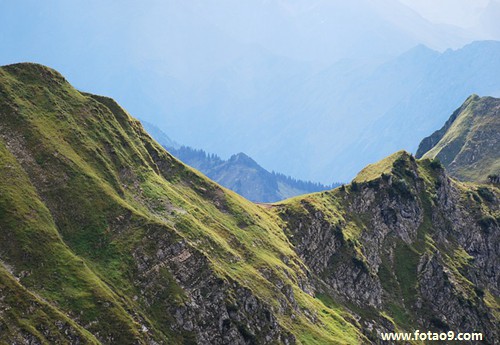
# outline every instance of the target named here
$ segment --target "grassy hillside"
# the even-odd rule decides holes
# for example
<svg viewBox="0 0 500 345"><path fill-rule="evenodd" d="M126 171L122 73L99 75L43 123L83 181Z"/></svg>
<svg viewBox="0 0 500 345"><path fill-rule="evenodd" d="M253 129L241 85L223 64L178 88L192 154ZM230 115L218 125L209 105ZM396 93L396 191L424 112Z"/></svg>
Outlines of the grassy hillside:
<svg viewBox="0 0 500 345"><path fill-rule="evenodd" d="M222 187L176 160L147 134L139 123L110 98L78 92L59 73L37 64L19 64L0 67L0 343L207 344L350 344L378 342L378 332L416 327L432 329L478 329L494 340L498 318L498 278L499 190L494 187L462 184L448 179L439 164L428 160L418 161L403 151L365 170L352 184L331 191L299 197L274 205L257 205ZM448 309L439 301L448 301Z"/></svg>
<svg viewBox="0 0 500 345"><path fill-rule="evenodd" d="M342 308L326 307L300 284L308 285L308 270L293 250L274 216L267 211L222 188L178 162L148 136L137 121L133 119L111 99L81 93L73 88L55 71L32 63L2 67L0 71L2 168L1 173L1 260L19 280L18 289L40 297L52 308L72 319L78 329L86 329L89 342L147 343L151 339L165 343L186 342L220 336L219 323L223 324L229 336L258 341L262 337L277 342L296 337L298 343L357 343L362 338L349 313ZM40 332L31 331L39 326L35 320L13 320L4 337L14 340L22 323L27 323L28 333L41 341L50 341ZM186 310L191 324L180 323L178 315ZM214 323L214 334L202 335L198 329L210 329ZM187 304L207 304L203 312ZM260 326L251 318L263 318L266 326ZM211 289L219 292L213 297Z"/></svg>
<svg viewBox="0 0 500 345"><path fill-rule="evenodd" d="M421 142L416 157L437 158L442 162L452 175L461 180L483 182L487 181L487 176L491 174L498 174L500 170L500 99L474 95L469 97L461 107L455 111L443 127Z"/></svg>

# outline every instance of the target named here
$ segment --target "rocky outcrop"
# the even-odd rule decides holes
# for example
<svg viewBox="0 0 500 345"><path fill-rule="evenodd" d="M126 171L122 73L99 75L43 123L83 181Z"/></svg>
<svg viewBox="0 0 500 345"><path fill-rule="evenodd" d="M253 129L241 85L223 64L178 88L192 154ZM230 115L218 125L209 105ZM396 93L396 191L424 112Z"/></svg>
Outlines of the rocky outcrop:
<svg viewBox="0 0 500 345"><path fill-rule="evenodd" d="M215 274L207 258L180 238L166 236L165 229L160 228L150 228L147 234L148 241L144 241L144 245L136 249L133 254L138 276L137 285L140 289L139 300L150 308L158 309L158 311L169 315L169 319L165 326L179 334L184 334L189 340L189 333L196 344L253 344L272 343L295 344L295 337L287 331L278 323L273 310L248 289L232 279L220 277ZM154 249L150 244L154 242Z"/></svg>
<svg viewBox="0 0 500 345"><path fill-rule="evenodd" d="M418 161L404 152L394 161L390 174L381 174L378 178L349 186L300 202L300 207L281 207L279 214L287 222L286 232L295 246L296 251L329 288L347 304L355 304L352 309L371 307L372 311L360 316L360 323L384 328L384 324L377 313L385 312L397 326L442 331L481 331L491 345L498 337L497 318L485 300L485 290L498 297L500 242L500 229L498 223L498 191L479 189L490 201L481 198L475 188L468 189L448 178L438 163L427 161ZM325 216L332 204L336 206L335 213ZM352 236L353 223L360 231Z"/></svg>

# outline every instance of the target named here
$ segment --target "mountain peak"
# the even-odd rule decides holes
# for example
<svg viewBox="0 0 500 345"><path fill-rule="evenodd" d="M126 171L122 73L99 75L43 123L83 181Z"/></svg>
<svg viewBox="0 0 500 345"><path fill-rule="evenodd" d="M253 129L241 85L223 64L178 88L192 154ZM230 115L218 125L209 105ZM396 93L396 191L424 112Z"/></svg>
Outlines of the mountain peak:
<svg viewBox="0 0 500 345"><path fill-rule="evenodd" d="M259 166L260 167L256 161L246 154L242 152L235 154L230 157L229 162L234 163L241 163L247 165Z"/></svg>
<svg viewBox="0 0 500 345"><path fill-rule="evenodd" d="M41 64L29 62L25 62L21 63L18 63L2 66L1 65L0 69L14 75L24 82L30 83L39 82L47 83L55 82L59 84L68 83L66 79L57 71L51 68Z"/></svg>
<svg viewBox="0 0 500 345"><path fill-rule="evenodd" d="M403 150L401 150L375 163L369 165L360 171L353 181L356 182L364 182L374 180L382 176L382 174L391 174L397 162L408 162L414 159L411 154Z"/></svg>
<svg viewBox="0 0 500 345"><path fill-rule="evenodd" d="M401 57L410 56L438 56L439 52L435 50L430 48L427 46L423 44L418 44L401 55Z"/></svg>
<svg viewBox="0 0 500 345"><path fill-rule="evenodd" d="M417 151L417 157L430 158L438 158L453 176L459 179L480 182L484 182L489 174L496 174L500 169L500 155L498 151L498 134L500 130L500 99L489 97L483 97L473 94L467 98L463 104L454 112L442 128L422 140Z"/></svg>

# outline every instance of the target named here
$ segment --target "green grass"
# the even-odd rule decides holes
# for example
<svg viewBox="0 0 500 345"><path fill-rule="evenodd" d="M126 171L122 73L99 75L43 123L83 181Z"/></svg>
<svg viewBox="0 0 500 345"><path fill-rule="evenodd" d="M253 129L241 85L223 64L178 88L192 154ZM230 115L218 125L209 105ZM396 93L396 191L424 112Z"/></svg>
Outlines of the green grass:
<svg viewBox="0 0 500 345"><path fill-rule="evenodd" d="M395 273L402 295L406 308L410 310L415 303L417 283L417 268L420 256L418 252L406 244L400 242L395 249Z"/></svg>
<svg viewBox="0 0 500 345"><path fill-rule="evenodd" d="M378 162L369 165L360 171L353 181L358 183L362 183L380 178L384 174L389 174L391 173L395 163L400 158L408 156L408 153L404 151L399 151L395 153Z"/></svg>
<svg viewBox="0 0 500 345"><path fill-rule="evenodd" d="M23 285L28 286L39 295L66 311L83 312L80 321L84 324L97 321L106 332L115 333L115 338L127 342L138 337L137 325L123 307L117 297L89 268L84 261L77 257L64 243L57 230L49 211L39 198L24 172L2 142L0 142L0 187L1 191L0 206L4 215L1 228L2 238L8 239L9 244L3 243L3 250L9 250L4 255L11 264L16 266L18 271L30 272L21 281ZM109 307L103 307L104 302Z"/></svg>
<svg viewBox="0 0 500 345"><path fill-rule="evenodd" d="M100 343L93 335L64 314L59 310L36 295L26 289L0 264L0 289L3 297L0 303L0 307L2 307L2 317L0 320L0 343L6 343L20 336L21 333L30 334L43 344L59 343L62 344L70 344L67 335L70 334L84 344L98 344ZM64 328L57 327L54 321L59 322ZM47 341L49 337L53 342Z"/></svg>

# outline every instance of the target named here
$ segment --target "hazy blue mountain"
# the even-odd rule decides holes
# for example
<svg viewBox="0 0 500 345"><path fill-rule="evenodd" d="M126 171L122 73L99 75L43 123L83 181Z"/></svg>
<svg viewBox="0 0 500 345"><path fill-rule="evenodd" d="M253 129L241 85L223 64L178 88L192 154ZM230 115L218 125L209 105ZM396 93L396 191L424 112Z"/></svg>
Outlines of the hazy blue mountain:
<svg viewBox="0 0 500 345"><path fill-rule="evenodd" d="M146 121L141 121L141 122L143 126L150 135L159 143L163 146L165 147L174 148L176 149L182 147L178 143L173 140L166 134L160 129L156 126Z"/></svg>
<svg viewBox="0 0 500 345"><path fill-rule="evenodd" d="M239 151L245 152L266 167L305 180L313 180L328 184L340 180L349 181L364 165L377 160L401 148L414 152L421 138L439 128L453 110L471 94L499 96L500 92L500 43L495 41L483 41L470 44L462 48L441 53L423 45L419 45L384 63L362 60L345 59L319 71L313 65L278 56L271 56L263 51L255 52L228 65L202 87L190 98L172 97L172 103L167 96L165 104L171 107L177 115L163 125L179 138L188 139L182 143L227 157ZM178 93L185 94L186 88Z"/></svg>
<svg viewBox="0 0 500 345"><path fill-rule="evenodd" d="M439 128L453 110L472 93L496 96L500 94L500 41L476 42L458 50L450 50L440 53L419 45L398 57L375 68L365 65L365 71L361 72L354 61L344 61L318 73L290 91L264 112L256 113L253 121L239 130L229 122L227 135L209 144L209 149L218 153L217 146L232 147L237 144L241 145L241 137L245 138L243 150L267 167L306 179L316 178L322 181L347 180L366 163L375 161L399 148L415 151L421 138ZM279 151L281 159L275 159Z"/></svg>
<svg viewBox="0 0 500 345"><path fill-rule="evenodd" d="M168 149L172 154L188 165L194 167L216 182L234 191L252 201L257 202L274 202L286 199L295 196L316 192L332 189L340 185L338 182L328 186L322 184L305 181L297 180L283 174L268 171L263 168L250 157L243 153L239 153L231 156L228 160L223 160L218 156L211 154L207 154L203 151L199 150L195 150L188 147L182 147L179 149Z"/></svg>
<svg viewBox="0 0 500 345"><path fill-rule="evenodd" d="M329 143L333 158L328 161L315 159L307 162L317 169L334 170L342 180L359 169L363 160L376 161L381 157L400 148L415 152L421 138L441 127L451 113L473 92L483 96L500 96L500 41L476 42L458 50L448 50L440 54L430 52L421 47L414 49L401 57L385 64L347 91L339 94L331 93L338 106L323 111L323 116L328 119L320 125L317 131L331 123L330 128L336 128L335 117L351 117L347 123L352 126L341 130L334 130L339 141L332 143L326 140L328 134L325 129L323 138L315 143ZM268 162L257 155L264 164ZM290 171L284 167L279 167L284 171ZM344 104L343 99L349 100Z"/></svg>
<svg viewBox="0 0 500 345"><path fill-rule="evenodd" d="M233 154L229 159L225 160L212 153L208 153L201 149L196 149L178 144L160 129L147 121L141 121L144 127L152 137L173 155L184 163L197 169L216 182L254 202L275 202L295 196L332 189L340 185L340 183L334 183L330 185L295 179L284 174L266 170L250 157L243 153Z"/></svg>

